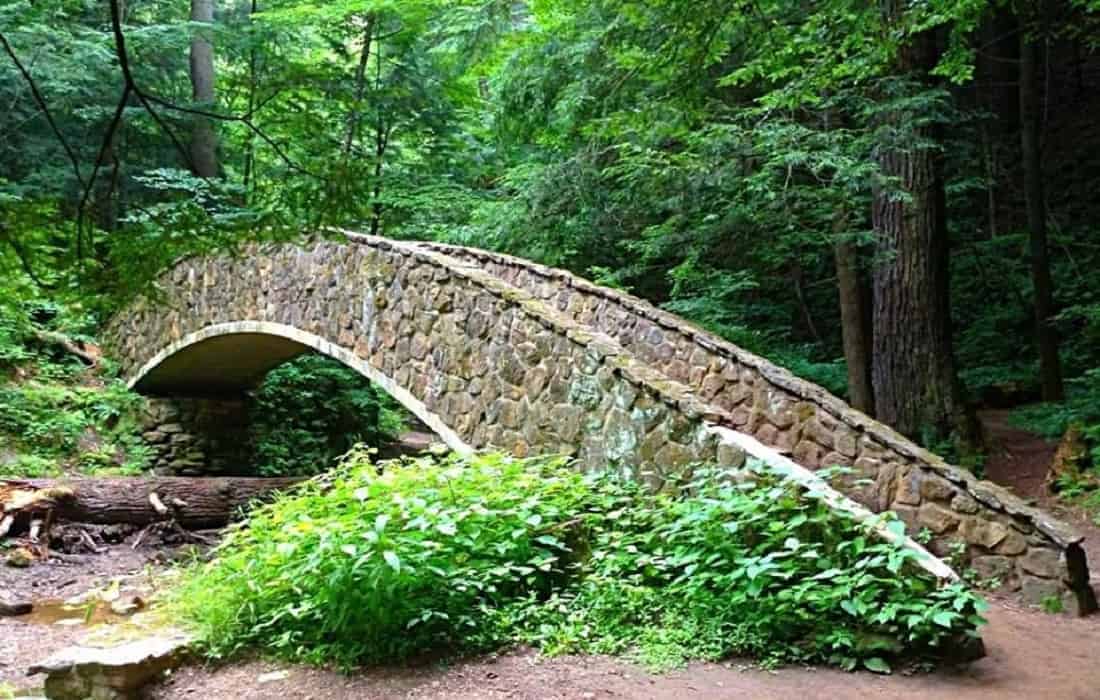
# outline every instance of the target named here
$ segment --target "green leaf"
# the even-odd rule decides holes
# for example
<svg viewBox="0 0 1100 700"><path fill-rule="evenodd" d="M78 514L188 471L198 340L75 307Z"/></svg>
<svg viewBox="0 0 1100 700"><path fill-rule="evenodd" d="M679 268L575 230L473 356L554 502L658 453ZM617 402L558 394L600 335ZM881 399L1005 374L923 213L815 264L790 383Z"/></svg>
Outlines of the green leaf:
<svg viewBox="0 0 1100 700"><path fill-rule="evenodd" d="M932 619L934 623L943 627L948 628L952 627L955 620L959 618L959 614L949 611L940 611L933 615Z"/></svg>
<svg viewBox="0 0 1100 700"><path fill-rule="evenodd" d="M875 673L883 674L887 675L891 673L891 668L887 662L880 657L871 657L863 660L863 665L869 670Z"/></svg>
<svg viewBox="0 0 1100 700"><path fill-rule="evenodd" d="M400 572L401 568L401 561L398 555L393 550L385 550L383 553L383 557L386 563L396 572Z"/></svg>

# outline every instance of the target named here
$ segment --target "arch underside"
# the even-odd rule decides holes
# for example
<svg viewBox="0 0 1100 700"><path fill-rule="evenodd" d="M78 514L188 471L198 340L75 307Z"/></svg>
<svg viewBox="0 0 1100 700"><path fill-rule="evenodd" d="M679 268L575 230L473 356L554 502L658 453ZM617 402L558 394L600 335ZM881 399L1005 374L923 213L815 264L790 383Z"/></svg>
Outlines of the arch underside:
<svg viewBox="0 0 1100 700"><path fill-rule="evenodd" d="M148 361L128 382L129 387L146 395L180 397L204 397L237 396L257 386L270 370L302 354L314 351L342 362L379 386L435 432L450 449L465 453L471 452L471 447L421 401L386 375L351 351L316 335L284 324L262 321L241 321L209 325L170 344Z"/></svg>

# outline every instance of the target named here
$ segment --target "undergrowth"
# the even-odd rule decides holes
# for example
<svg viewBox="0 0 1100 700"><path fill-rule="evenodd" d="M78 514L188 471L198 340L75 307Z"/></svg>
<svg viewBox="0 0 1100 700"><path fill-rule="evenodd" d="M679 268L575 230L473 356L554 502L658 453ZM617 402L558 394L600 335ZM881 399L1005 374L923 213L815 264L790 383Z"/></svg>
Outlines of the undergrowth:
<svg viewBox="0 0 1100 700"><path fill-rule="evenodd" d="M374 465L358 450L337 471L259 508L219 548L213 561L186 569L172 604L194 625L208 654L223 657L253 646L282 657L345 666L391 662L437 649L459 654L528 642L551 654L569 652L622 654L657 668L732 655L750 655L766 663L812 661L888 672L892 656L933 651L948 638L975 631L985 603L959 585L943 586L912 563L915 554L867 534L864 526L762 473L742 485L703 470L679 497L655 493L608 475L581 475L557 458L518 460L498 455L409 460Z"/></svg>
<svg viewBox="0 0 1100 700"><path fill-rule="evenodd" d="M1067 382L1068 396L1064 402L1034 404L1017 409L1011 416L1011 423L1036 433L1049 440L1057 440L1070 436L1080 444L1080 454L1065 454L1062 458L1071 461L1060 468L1054 486L1060 498L1089 512L1096 522L1100 524L1100 369L1086 371L1080 378ZM1067 449L1074 450L1074 445L1066 445Z"/></svg>
<svg viewBox="0 0 1100 700"><path fill-rule="evenodd" d="M44 333L57 333L73 341L92 341L93 319L78 308L40 300L17 306L0 306L0 475L19 477L47 477L71 470L91 474L138 474L147 467L152 453L141 437L140 417L145 400L112 376L112 369L105 360L98 369L92 369L56 345L39 340Z"/></svg>
<svg viewBox="0 0 1100 700"><path fill-rule="evenodd" d="M270 371L253 396L250 408L256 470L262 476L313 475L331 468L342 455L358 443L378 446L396 438L404 428L404 414L395 400L356 371L329 357L311 354L294 359Z"/></svg>

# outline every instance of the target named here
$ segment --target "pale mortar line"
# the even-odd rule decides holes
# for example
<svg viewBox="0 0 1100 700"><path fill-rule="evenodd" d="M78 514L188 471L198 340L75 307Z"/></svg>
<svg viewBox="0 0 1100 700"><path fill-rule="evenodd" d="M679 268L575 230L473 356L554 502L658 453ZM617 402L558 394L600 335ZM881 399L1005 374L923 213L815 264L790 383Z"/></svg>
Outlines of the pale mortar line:
<svg viewBox="0 0 1100 700"><path fill-rule="evenodd" d="M832 509L845 512L885 540L915 552L917 564L941 580L953 582L960 580L958 574L945 562L932 554L916 541L905 535L900 535L888 528L883 517L874 513L836 490L817 474L762 443L752 436L723 427L707 424L707 430L724 443L738 447L751 457L763 462L766 468L805 488L811 494L820 496Z"/></svg>
<svg viewBox="0 0 1100 700"><path fill-rule="evenodd" d="M128 380L127 385L132 390L140 380L169 357L190 346L211 338L238 334L264 334L286 338L333 358L352 368L382 388L433 430L449 448L460 454L471 454L474 450L422 402L391 378L351 351L316 335L287 325L266 321L249 320L224 323L206 326L173 342L159 352Z"/></svg>

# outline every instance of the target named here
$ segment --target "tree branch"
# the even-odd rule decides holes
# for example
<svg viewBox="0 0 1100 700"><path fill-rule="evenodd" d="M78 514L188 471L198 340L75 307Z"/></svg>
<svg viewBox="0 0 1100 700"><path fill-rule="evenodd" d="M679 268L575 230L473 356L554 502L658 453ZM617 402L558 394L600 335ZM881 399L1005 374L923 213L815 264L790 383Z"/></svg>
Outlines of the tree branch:
<svg viewBox="0 0 1100 700"><path fill-rule="evenodd" d="M0 31L0 43L20 73L30 89L35 102L41 109L52 131L65 151L73 169L77 181L82 185L84 184L79 165L79 160L58 127L43 96L29 72L18 58L6 37Z"/></svg>

